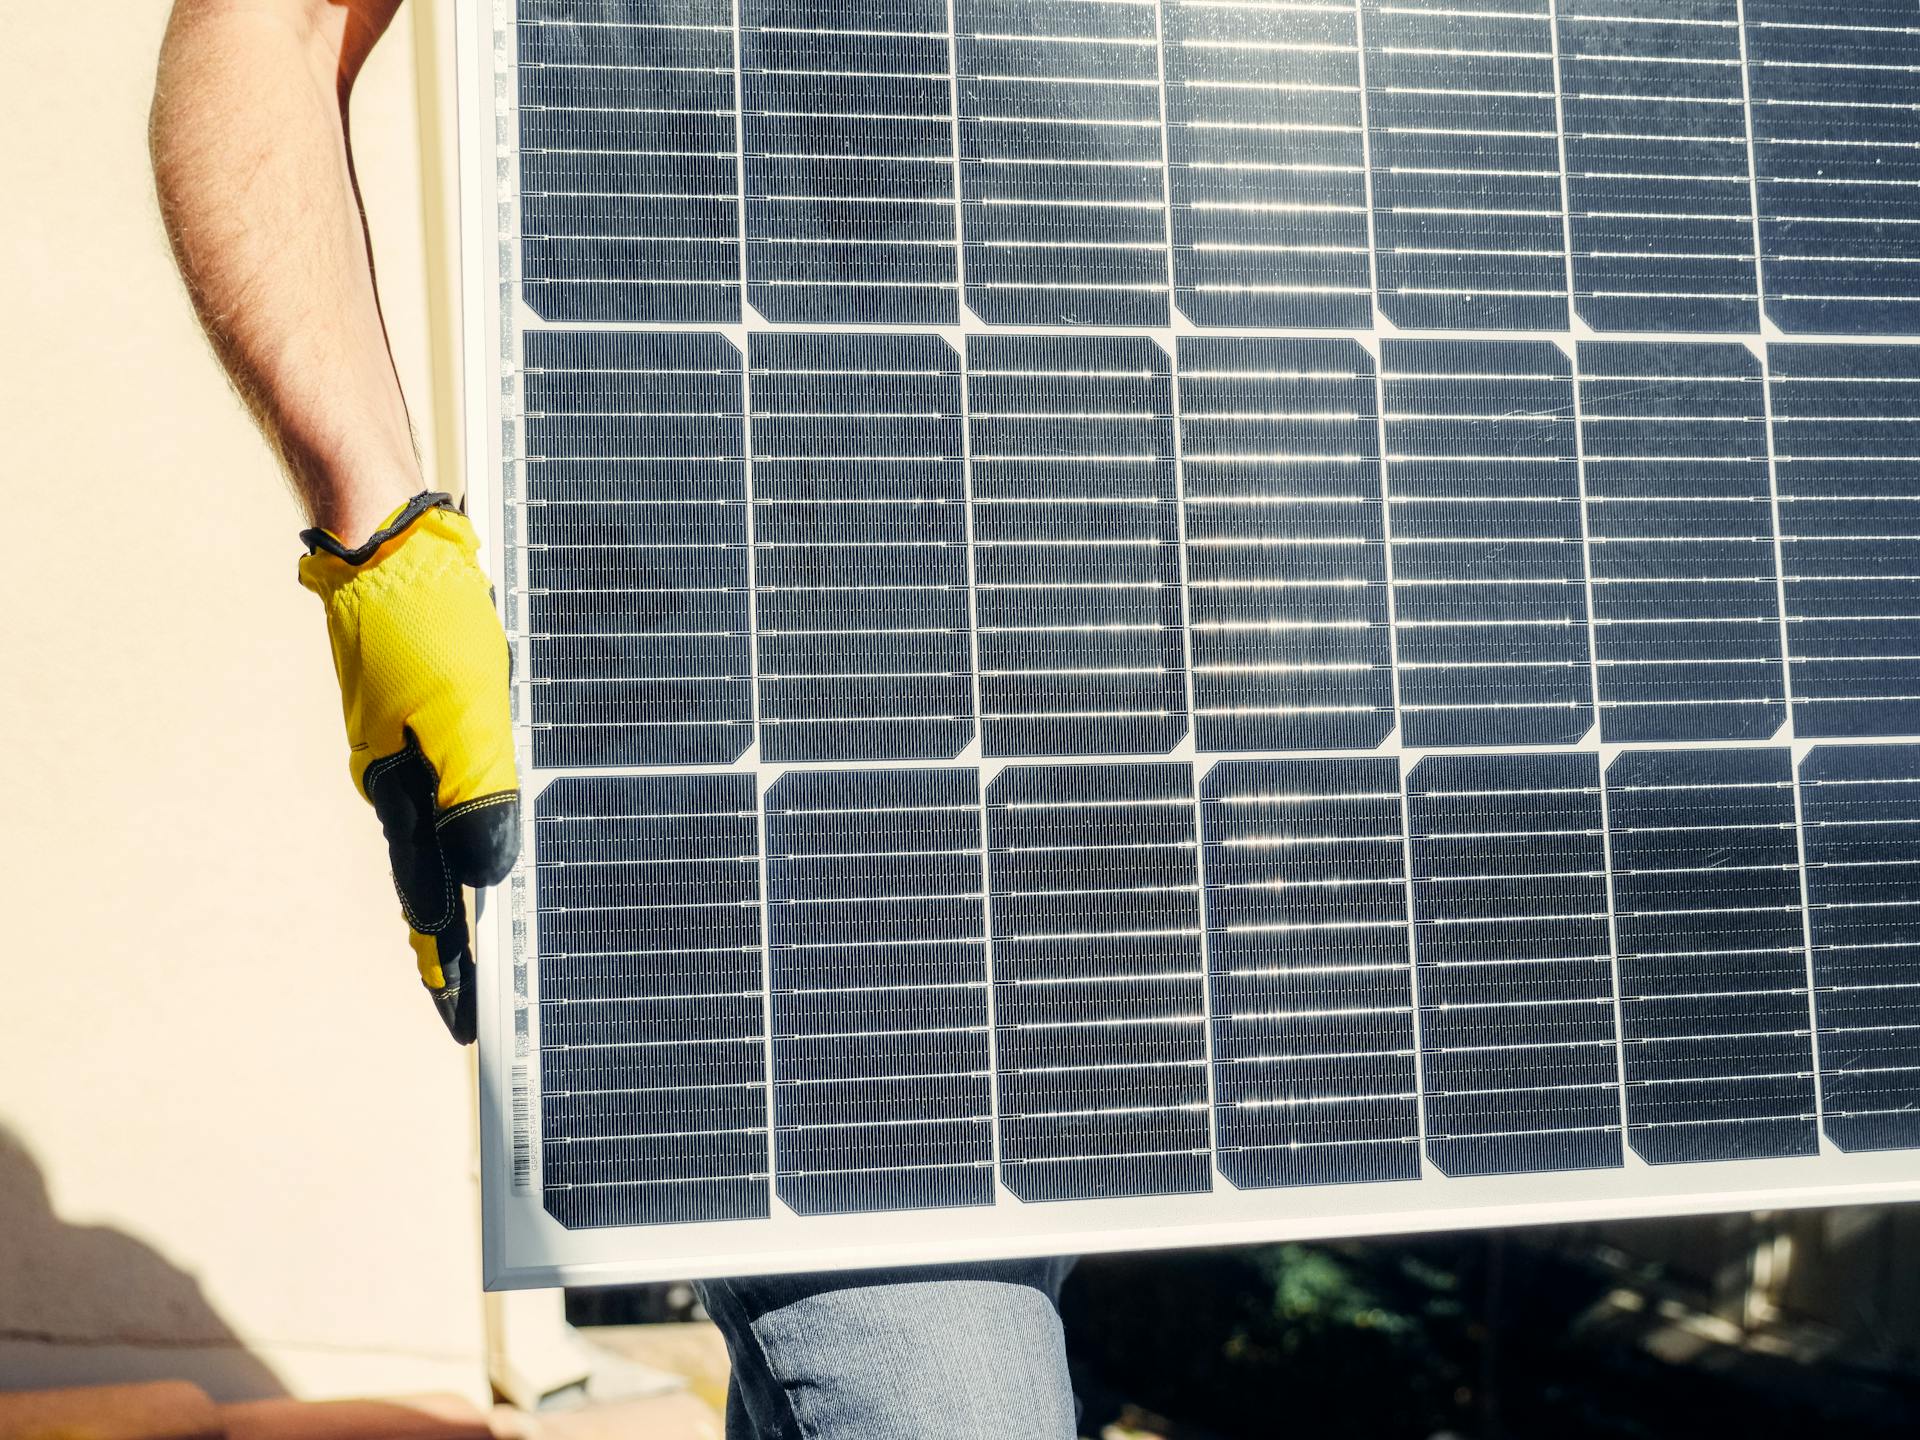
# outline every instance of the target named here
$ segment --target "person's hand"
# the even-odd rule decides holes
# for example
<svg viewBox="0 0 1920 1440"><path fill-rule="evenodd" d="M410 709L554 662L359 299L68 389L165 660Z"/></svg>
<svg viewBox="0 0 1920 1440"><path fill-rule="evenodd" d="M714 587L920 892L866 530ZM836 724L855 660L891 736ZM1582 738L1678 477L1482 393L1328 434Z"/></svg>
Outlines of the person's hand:
<svg viewBox="0 0 1920 1440"><path fill-rule="evenodd" d="M300 561L300 582L322 599L343 702L354 782L374 807L386 835L394 878L422 979L456 1041L471 1044L476 1032L474 975L462 886L486 887L504 880L518 856L520 807L509 714L509 652L471 525L444 493L419 494L355 549L323 529L302 532L311 552Z"/></svg>

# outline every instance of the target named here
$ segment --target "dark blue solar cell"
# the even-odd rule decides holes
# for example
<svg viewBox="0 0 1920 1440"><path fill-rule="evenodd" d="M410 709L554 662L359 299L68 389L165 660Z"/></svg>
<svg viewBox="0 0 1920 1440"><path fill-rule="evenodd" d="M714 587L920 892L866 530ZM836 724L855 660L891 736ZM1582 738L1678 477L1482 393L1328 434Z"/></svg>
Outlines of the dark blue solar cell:
<svg viewBox="0 0 1920 1440"><path fill-rule="evenodd" d="M1206 0L1170 0L1163 8L1166 112L1176 304L1187 318L1201 325L1369 329L1373 322L1363 115L1356 17L1350 5L1223 5Z"/></svg>
<svg viewBox="0 0 1920 1440"><path fill-rule="evenodd" d="M1418 1097L1398 761L1382 757L1220 763L1201 786L1217 1153L1221 1174L1238 1188L1416 1179L1420 1175Z"/></svg>
<svg viewBox="0 0 1920 1440"><path fill-rule="evenodd" d="M1783 330L1796 333L1909 334L1920 332L1920 267L1913 264L1920 216L1920 108L1914 104L1914 75L1920 68L1920 16L1911 0L1745 0L1753 138L1766 314Z"/></svg>
<svg viewBox="0 0 1920 1440"><path fill-rule="evenodd" d="M1920 454L1920 349L1903 346L1773 345L1769 357L1794 732L1802 738L1920 734L1920 489L1915 466Z"/></svg>
<svg viewBox="0 0 1920 1440"><path fill-rule="evenodd" d="M1196 739L1201 750L1372 749L1394 728L1375 375L1372 360L1355 341L1187 337L1179 341L1181 433Z"/></svg>
<svg viewBox="0 0 1920 1440"><path fill-rule="evenodd" d="M1428 1156L1447 1175L1480 1175L1622 1166L1620 1065L1598 762L1593 754L1520 754L1428 757L1413 770L1407 782Z"/></svg>
<svg viewBox="0 0 1920 1440"><path fill-rule="evenodd" d="M1405 341L1383 341L1382 371L1389 514L1403 742L1412 746L1574 743L1594 724L1571 367L1563 352L1547 342Z"/></svg>
<svg viewBox="0 0 1920 1440"><path fill-rule="evenodd" d="M1445 7L1362 0L1379 308L1397 326L1414 329L1564 330L1567 325L1567 276L1550 0L1476 0L1472 6Z"/></svg>
<svg viewBox="0 0 1920 1440"><path fill-rule="evenodd" d="M652 778L558 779L536 801L533 853L537 915L543 1202L566 1228L746 1219L767 1216L769 1159L758 831L754 778L745 774L701 774Z"/></svg>
<svg viewBox="0 0 1920 1440"><path fill-rule="evenodd" d="M1920 1148L1920 746L1822 746L1809 752L1799 768L1824 1133L1843 1151Z"/></svg>
<svg viewBox="0 0 1920 1440"><path fill-rule="evenodd" d="M1029 0L954 0L967 304L989 324L1166 325L1168 318L1168 265L1159 60L1154 7L1125 0L1080 0L1067 4L1036 4Z"/></svg>
<svg viewBox="0 0 1920 1440"><path fill-rule="evenodd" d="M1793 779L1786 749L1626 751L1606 771L1630 1146L1649 1164L1811 1155L1817 1152L1815 1083Z"/></svg>
<svg viewBox="0 0 1920 1440"><path fill-rule="evenodd" d="M741 45L749 300L769 320L803 323L951 324L958 318L952 74L946 0L742 0Z"/></svg>
<svg viewBox="0 0 1920 1440"><path fill-rule="evenodd" d="M1786 710L1764 383L1758 359L1743 345L1600 343L1578 348L1595 642L1603 740L1621 742L1770 738L1785 724Z"/></svg>
<svg viewBox="0 0 1920 1440"><path fill-rule="evenodd" d="M727 0L523 0L518 9L520 235L523 291L527 304L544 319L644 323L737 321L740 316L739 176L732 3Z"/></svg>
<svg viewBox="0 0 1920 1440"><path fill-rule="evenodd" d="M952 757L974 738L967 539L959 356L937 335L755 334L751 346L755 580L762 758L771 761Z"/></svg>
<svg viewBox="0 0 1920 1440"><path fill-rule="evenodd" d="M1557 15L1575 311L1598 330L1754 332L1758 329L1754 231L1738 0L1558 0Z"/></svg>
<svg viewBox="0 0 1920 1440"><path fill-rule="evenodd" d="M1184 764L1008 766L987 789L1002 1178L1012 1193L1029 1202L1210 1190L1207 1053L1192 772Z"/></svg>
<svg viewBox="0 0 1920 1440"><path fill-rule="evenodd" d="M768 914L778 1194L802 1215L993 1204L992 1086L979 782L976 770L906 768L859 771L789 772L766 795Z"/></svg>
<svg viewBox="0 0 1920 1440"><path fill-rule="evenodd" d="M984 751L989 755L1163 754L1188 732L1170 359L1144 336L970 336L968 354L976 601Z"/></svg>
<svg viewBox="0 0 1920 1440"><path fill-rule="evenodd" d="M514 598L528 607L531 745L535 764L557 766L726 763L745 753L752 739L749 589L741 358L728 340L714 334L531 330L525 335L526 585Z"/></svg>

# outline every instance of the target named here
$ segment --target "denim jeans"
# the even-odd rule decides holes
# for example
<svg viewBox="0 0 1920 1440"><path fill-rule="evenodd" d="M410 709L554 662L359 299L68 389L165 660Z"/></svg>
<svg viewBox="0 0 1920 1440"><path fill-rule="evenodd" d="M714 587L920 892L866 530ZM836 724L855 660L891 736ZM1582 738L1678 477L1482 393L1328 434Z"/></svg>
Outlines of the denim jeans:
<svg viewBox="0 0 1920 1440"><path fill-rule="evenodd" d="M1074 1440L1077 1424L1056 1300L1072 1259L1043 1259L905 1269L704 1281L695 1285L703 1304L725 1336L734 1365L727 1403L726 1440Z"/></svg>

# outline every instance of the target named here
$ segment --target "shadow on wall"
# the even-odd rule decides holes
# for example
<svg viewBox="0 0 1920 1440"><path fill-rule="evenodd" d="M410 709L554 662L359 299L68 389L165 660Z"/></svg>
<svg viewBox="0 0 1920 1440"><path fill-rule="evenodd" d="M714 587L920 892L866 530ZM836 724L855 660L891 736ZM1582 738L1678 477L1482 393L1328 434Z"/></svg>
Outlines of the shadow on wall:
<svg viewBox="0 0 1920 1440"><path fill-rule="evenodd" d="M179 1378L196 1383L217 1399L227 1401L282 1396L286 1391L272 1370L246 1349L204 1297L196 1278L138 1239L109 1227L68 1224L54 1213L42 1171L18 1137L0 1125L0 1390Z"/></svg>

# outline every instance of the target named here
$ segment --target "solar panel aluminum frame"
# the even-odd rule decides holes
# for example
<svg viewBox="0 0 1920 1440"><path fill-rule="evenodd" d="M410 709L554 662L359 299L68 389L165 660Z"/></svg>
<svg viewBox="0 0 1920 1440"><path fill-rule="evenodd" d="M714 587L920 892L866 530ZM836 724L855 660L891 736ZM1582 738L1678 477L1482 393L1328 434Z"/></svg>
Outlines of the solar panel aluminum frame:
<svg viewBox="0 0 1920 1440"><path fill-rule="evenodd" d="M514 879L479 900L475 938L481 963L479 1085L485 1285L490 1289L618 1283L1071 1253L1171 1248L1920 1199L1920 1150L1841 1153L1822 1134L1819 1157L1650 1166L1628 1148L1620 1168L1503 1175L1441 1175L1421 1145L1420 1179L1257 1189L1237 1189L1213 1162L1209 1192L1046 1203L1020 1201L996 1173L992 1206L801 1216L773 1196L765 1219L566 1229L542 1207L527 1084L528 1023L537 1024L537 977L525 962L538 946L537 917L524 899L531 869L526 861ZM519 349L523 331L544 326L521 302L517 285L512 0L463 0L454 7L459 148L460 294L468 509L485 541L484 557L513 629L512 518L502 483L517 453ZM535 801L555 777L533 767L523 734L520 756L528 801L527 854L531 855ZM1388 747L1372 753L1397 757L1403 789L1411 766L1426 754L1472 756L1479 748L1408 753ZM1244 755L1198 756L1197 782ZM746 353L743 326L648 326L721 331ZM965 334L1007 330L934 327L961 350ZM1182 321L1154 335L1170 351L1173 335L1196 333ZM1603 744L1596 747L1603 772L1627 747ZM759 768L761 799L784 767ZM1164 759L1194 761L1191 735ZM1790 744L1796 770L1819 741ZM981 783L990 784L1009 762L985 761ZM1358 337L1378 360L1378 320L1372 338ZM1449 339L1520 338L1449 332ZM1137 326L1097 332L1143 334Z"/></svg>

